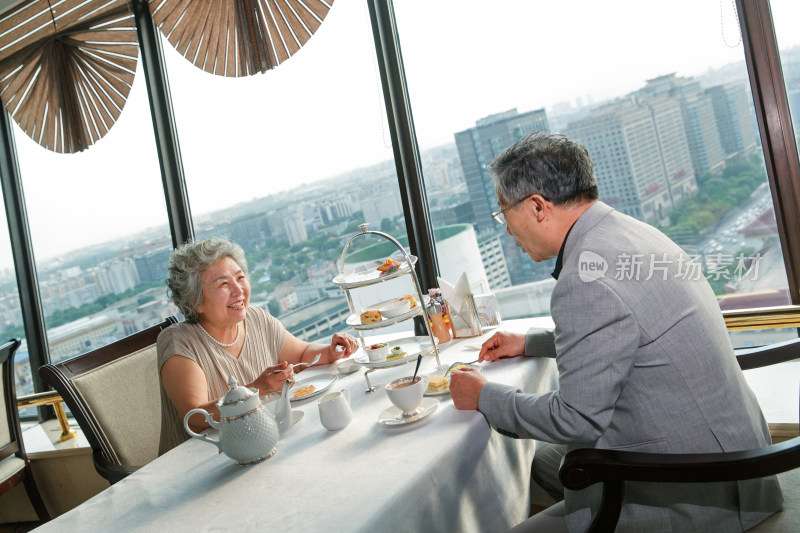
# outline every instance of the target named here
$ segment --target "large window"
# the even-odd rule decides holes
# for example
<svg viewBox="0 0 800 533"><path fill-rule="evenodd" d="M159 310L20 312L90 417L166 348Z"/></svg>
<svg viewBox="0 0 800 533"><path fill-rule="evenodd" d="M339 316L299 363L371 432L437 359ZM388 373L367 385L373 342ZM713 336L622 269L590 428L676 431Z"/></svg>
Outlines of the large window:
<svg viewBox="0 0 800 533"><path fill-rule="evenodd" d="M495 1L488 11L482 4L451 1L431 3L397 2L395 7L416 130L418 136L434 226L463 224L480 250L482 267L468 273L471 281L484 280L497 295L504 317L548 314L553 262L533 264L489 216L498 207L486 167L497 153L532 129L559 132L584 143L592 154L602 200L618 210L659 227L701 264L724 309L790 304L788 288L734 5L730 2L669 1L658 6L629 0L547 2ZM799 39L795 31L786 39ZM437 241L438 250L448 243Z"/></svg>
<svg viewBox="0 0 800 533"><path fill-rule="evenodd" d="M0 268L0 344L14 337L20 338L22 342L15 355L14 362L14 370L16 391L18 396L33 393L34 389L31 367L28 355L19 296L13 264L12 252L9 242L6 218L4 216L0 221L0 264L3 264ZM20 412L22 416L33 415L33 408L28 408Z"/></svg>
<svg viewBox="0 0 800 533"><path fill-rule="evenodd" d="M497 207L485 167L498 152L531 128L562 132L587 144L595 160L603 201L661 228L702 263L724 309L790 303L734 3L679 0L653 5L632 0L544 2L500 0L494 3L445 1L394 3L432 222L441 276L453 282L466 270L474 292L496 292L505 319L548 313L552 264L533 264L488 217ZM225 235L246 249L253 280L252 304L267 307L299 337L313 341L341 328L348 312L342 292L331 285L344 245L362 221L408 242L366 2L336 2L315 35L291 59L263 75L231 79L204 73L163 43L196 236ZM106 137L80 154L58 155L41 148L14 126L51 355L56 360L94 348L174 314L163 285L165 260L172 248L144 81L140 68L122 116ZM773 0L773 13L790 103L796 112L797 2ZM3 318L4 336L22 336L10 252L0 244L0 267L8 312ZM391 252L380 239L360 239L351 248L355 263L383 258ZM767 343L762 332L747 332L734 342L739 345ZM358 308L382 299L384 294L368 293L355 302ZM30 370L20 373L20 383L30 383Z"/></svg>
<svg viewBox="0 0 800 533"><path fill-rule="evenodd" d="M797 3L791 0L771 0L771 6L775 28L775 32L781 56L781 62L790 110L792 114L792 120L791 125L795 134L795 141L799 140L800 124L800 48L796 28L796 24L800 15L797 11L798 9Z"/></svg>
<svg viewBox="0 0 800 533"><path fill-rule="evenodd" d="M31 139L13 123L21 175L26 201L51 361L55 362L102 346L157 322L176 311L165 295L164 261L171 248L171 242L144 78L140 67L121 116L107 135L83 152L72 154L59 154L45 149Z"/></svg>
<svg viewBox="0 0 800 533"><path fill-rule="evenodd" d="M309 341L325 337L342 328L348 311L344 293L332 286L345 241L364 222L407 243L402 206L385 117L368 12L364 2L336 2L315 34L293 57L266 73L243 78L218 77L196 68L163 39L164 48L196 236L200 238L215 235L228 237L244 247L252 275L251 304L268 308L294 334ZM356 239L349 251L376 244L374 249L359 255L366 260L381 259L384 252L378 237ZM380 294L366 291L364 307L377 302Z"/></svg>

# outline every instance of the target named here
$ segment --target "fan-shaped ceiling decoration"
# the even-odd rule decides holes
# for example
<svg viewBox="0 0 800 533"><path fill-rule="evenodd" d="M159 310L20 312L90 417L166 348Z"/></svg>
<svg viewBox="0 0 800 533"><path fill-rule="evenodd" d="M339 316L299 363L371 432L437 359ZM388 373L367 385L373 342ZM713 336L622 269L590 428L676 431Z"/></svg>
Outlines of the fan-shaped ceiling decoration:
<svg viewBox="0 0 800 533"><path fill-rule="evenodd" d="M185 57L197 67L214 74L231 77L248 76L274 68L297 52L317 30L333 4L332 0L151 0L149 4L153 20L172 45Z"/></svg>
<svg viewBox="0 0 800 533"><path fill-rule="evenodd" d="M134 19L126 0L29 0L0 17L0 98L10 114L26 134L45 148L58 152L69 153L83 150L104 136L120 115L134 79L138 57L138 45Z"/></svg>

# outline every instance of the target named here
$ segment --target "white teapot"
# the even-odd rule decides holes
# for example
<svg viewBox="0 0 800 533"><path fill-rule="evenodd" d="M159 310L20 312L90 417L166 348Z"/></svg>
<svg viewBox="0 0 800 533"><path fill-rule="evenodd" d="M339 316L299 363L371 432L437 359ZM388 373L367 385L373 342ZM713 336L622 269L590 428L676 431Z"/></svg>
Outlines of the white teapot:
<svg viewBox="0 0 800 533"><path fill-rule="evenodd" d="M285 380L281 393L276 391L268 393L262 397L263 404L271 413L274 417L279 429L281 435L291 426L292 420L292 413L290 404L290 400L288 392L294 382L293 380Z"/></svg>
<svg viewBox="0 0 800 533"><path fill-rule="evenodd" d="M220 422L216 422L208 412L200 408L193 409L187 413L184 419L184 427L191 436L215 445L220 451L236 461L237 466L249 466L263 461L271 457L276 451L275 446L280 436L278 424L272 411L263 405L257 390L238 385L235 377L231 376L228 381L230 389L216 404L220 413ZM207 422L214 428L219 429L219 439L215 440L194 432L189 427L189 418L196 413L203 414ZM284 386L283 395L288 391Z"/></svg>

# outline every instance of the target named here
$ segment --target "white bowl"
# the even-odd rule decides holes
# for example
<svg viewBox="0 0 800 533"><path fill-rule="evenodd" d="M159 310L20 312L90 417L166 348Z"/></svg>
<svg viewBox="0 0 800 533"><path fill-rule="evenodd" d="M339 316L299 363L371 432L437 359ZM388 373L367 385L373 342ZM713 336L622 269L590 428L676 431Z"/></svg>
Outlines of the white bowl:
<svg viewBox="0 0 800 533"><path fill-rule="evenodd" d="M387 343L380 343L367 346L364 349L368 357L370 362L380 362L385 361L389 353L389 347Z"/></svg>
<svg viewBox="0 0 800 533"><path fill-rule="evenodd" d="M411 309L409 300L401 300L392 302L381 307L379 310L382 316L389 318L400 316L402 314L407 312Z"/></svg>

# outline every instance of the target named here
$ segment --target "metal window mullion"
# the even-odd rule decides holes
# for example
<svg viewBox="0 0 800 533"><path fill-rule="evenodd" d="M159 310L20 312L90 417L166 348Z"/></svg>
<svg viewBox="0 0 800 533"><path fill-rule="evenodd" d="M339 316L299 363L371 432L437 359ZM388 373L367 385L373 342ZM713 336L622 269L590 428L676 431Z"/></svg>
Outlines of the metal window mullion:
<svg viewBox="0 0 800 533"><path fill-rule="evenodd" d="M133 5L138 37L149 100L170 228L174 247L194 238L194 234L188 197L167 75L159 33L152 19L146 0L133 0Z"/></svg>
<svg viewBox="0 0 800 533"><path fill-rule="evenodd" d="M426 289L437 286L438 264L430 216L413 122L394 15L392 0L368 0L369 10L389 127L392 142L395 163L411 252L420 259L417 264L421 284Z"/></svg>
<svg viewBox="0 0 800 533"><path fill-rule="evenodd" d="M736 0L746 61L770 186L792 303L800 303L800 210L800 166L796 142L794 138L782 69L768 0Z"/></svg>

